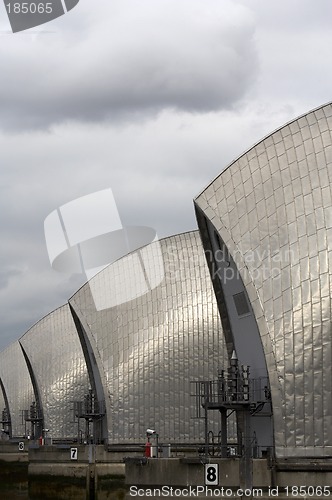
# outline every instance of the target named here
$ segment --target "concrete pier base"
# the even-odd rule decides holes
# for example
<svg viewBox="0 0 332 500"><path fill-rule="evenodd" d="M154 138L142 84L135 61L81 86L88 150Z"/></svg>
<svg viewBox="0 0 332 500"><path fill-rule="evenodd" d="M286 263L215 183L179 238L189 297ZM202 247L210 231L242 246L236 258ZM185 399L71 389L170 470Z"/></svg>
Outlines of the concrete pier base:
<svg viewBox="0 0 332 500"><path fill-rule="evenodd" d="M320 462L314 461L271 462L266 459L252 459L252 488L241 487L241 458L222 459L214 458L209 459L208 463L218 465L218 485L207 485L206 478L206 459L178 459L174 458L161 460L151 459L141 460L131 459L126 462L126 484L129 490L126 496L127 500L136 497L140 499L170 497L183 498L194 497L198 499L215 498L230 498L234 499L255 498L265 499L280 498L300 498L316 500L332 496L332 461L327 459Z"/></svg>
<svg viewBox="0 0 332 500"><path fill-rule="evenodd" d="M160 498L164 496L182 498L194 497L198 499L209 498L259 498L263 499L282 498L299 498L315 500L332 496L332 458L303 460L289 459L275 461L268 459L253 459L251 464L252 476L252 490L245 490L241 483L241 458L206 458L191 454L186 456L154 459L146 458L138 450L131 450L128 457L128 449L118 449L110 451L102 446L88 445L73 445L41 446L28 442L22 447L22 442L0 446L0 499L11 499L26 498L29 492L29 500L69 500L120 500L137 498ZM206 468L214 464L218 466L218 479L215 485L206 485Z"/></svg>
<svg viewBox="0 0 332 500"><path fill-rule="evenodd" d="M71 499L76 500L122 500L126 495L125 480L125 464L110 462L110 456L103 446L66 446L60 447L46 446L29 449L29 495L31 499L38 498L64 500Z"/></svg>

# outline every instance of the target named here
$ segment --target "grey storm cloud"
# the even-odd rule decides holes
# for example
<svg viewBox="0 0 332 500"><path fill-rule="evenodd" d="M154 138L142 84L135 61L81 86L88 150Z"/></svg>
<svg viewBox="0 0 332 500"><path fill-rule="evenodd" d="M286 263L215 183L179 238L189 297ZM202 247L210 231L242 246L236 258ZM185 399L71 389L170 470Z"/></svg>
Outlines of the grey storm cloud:
<svg viewBox="0 0 332 500"><path fill-rule="evenodd" d="M12 269L7 269L9 270L1 271L0 274L0 289L2 288L6 288L8 285L10 278L14 276L18 276L22 273L18 270Z"/></svg>
<svg viewBox="0 0 332 500"><path fill-rule="evenodd" d="M3 129L46 127L52 124L67 121L96 121L141 118L142 114L156 113L166 108L195 112L205 112L231 108L242 97L255 79L257 72L257 60L254 39L254 24L251 13L246 7L226 1L174 0L143 0L139 2L125 0L111 2L104 0L98 2L99 17L94 15L87 27L84 9L75 8L70 15L81 17L77 20L76 37L64 27L61 33L20 37L0 48L0 59L2 63L2 77L0 82L1 110L0 124ZM79 21L85 25L83 31Z"/></svg>

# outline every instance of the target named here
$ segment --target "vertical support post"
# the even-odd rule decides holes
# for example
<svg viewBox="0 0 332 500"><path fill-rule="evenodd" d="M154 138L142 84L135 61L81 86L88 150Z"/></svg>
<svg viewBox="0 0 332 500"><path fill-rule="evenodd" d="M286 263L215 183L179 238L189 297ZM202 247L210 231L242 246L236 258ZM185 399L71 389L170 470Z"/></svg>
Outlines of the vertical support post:
<svg viewBox="0 0 332 500"><path fill-rule="evenodd" d="M87 418L85 418L85 429L86 443L89 444L90 444L90 432L89 419Z"/></svg>
<svg viewBox="0 0 332 500"><path fill-rule="evenodd" d="M250 408L243 408L243 410L237 411L238 415L237 421L239 430L242 436L243 445L243 452L240 461L240 484L241 488L248 489L252 489L253 478L252 461L251 436L251 424L250 426L251 419Z"/></svg>
<svg viewBox="0 0 332 500"><path fill-rule="evenodd" d="M206 381L204 384L204 423L205 443L205 455L207 458L208 454L208 449L209 445L208 440L209 442L208 429L208 384Z"/></svg>
<svg viewBox="0 0 332 500"><path fill-rule="evenodd" d="M227 458L227 410L225 409L220 409L221 419L221 457L223 458Z"/></svg>
<svg viewBox="0 0 332 500"><path fill-rule="evenodd" d="M78 444L82 444L81 441L82 441L81 439L80 428L80 424L79 411L77 411L77 437L78 435L77 439ZM75 415L75 410L74 408L74 417ZM75 403L74 404L75 406Z"/></svg>

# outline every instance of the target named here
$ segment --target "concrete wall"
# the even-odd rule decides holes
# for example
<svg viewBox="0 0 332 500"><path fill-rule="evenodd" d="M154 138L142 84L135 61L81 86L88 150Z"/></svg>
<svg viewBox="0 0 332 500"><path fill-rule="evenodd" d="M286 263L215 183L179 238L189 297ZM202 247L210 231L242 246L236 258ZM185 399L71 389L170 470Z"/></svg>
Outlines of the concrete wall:
<svg viewBox="0 0 332 500"><path fill-rule="evenodd" d="M73 499L81 500L85 498L102 500L111 499L118 500L123 499L126 492L124 483L125 467L124 463L111 463L109 453L101 446L66 446L61 447L49 446L38 447L29 449L29 494L31 499L38 498L62 500ZM71 448L77 449L77 461L71 458Z"/></svg>
<svg viewBox="0 0 332 500"><path fill-rule="evenodd" d="M132 461L126 463L126 485L154 486L167 485L178 487L204 485L205 481L205 464L204 460L194 459L182 459L172 458L160 460L150 459L144 464L138 462ZM240 484L240 459L223 459L211 458L210 463L219 464L219 483L225 487L238 488ZM253 484L258 487L267 488L271 485L271 471L268 466L267 460L263 459L253 460Z"/></svg>
<svg viewBox="0 0 332 500"><path fill-rule="evenodd" d="M132 498L130 487L135 486L141 491L166 486L180 489L205 485L205 466L206 462L219 465L219 482L217 488L232 490L232 498L236 498L237 489L241 487L241 468L243 464L239 458L221 459L212 457L207 461L204 457L192 456L162 459L147 459L136 450L131 451L127 449L109 452L102 446L73 446L65 445L61 447L51 446L31 447L31 442L25 442L26 447L30 444L29 451L18 452L18 443L3 443L0 447L1 472L5 483L7 471L11 480L19 474L27 481L27 469L29 473L29 496L31 500L38 498L58 500L80 500L85 499L94 500L120 500ZM261 489L262 493L261 498L271 498L270 489L278 490L278 496L285 496L286 487L312 487L332 487L332 459L312 460L288 460L275 462L264 459L254 459L252 463L252 489ZM77 460L71 460L71 448L77 448ZM313 499L320 496L311 494L307 496ZM122 458L127 454L124 464ZM25 466L24 470L19 466Z"/></svg>

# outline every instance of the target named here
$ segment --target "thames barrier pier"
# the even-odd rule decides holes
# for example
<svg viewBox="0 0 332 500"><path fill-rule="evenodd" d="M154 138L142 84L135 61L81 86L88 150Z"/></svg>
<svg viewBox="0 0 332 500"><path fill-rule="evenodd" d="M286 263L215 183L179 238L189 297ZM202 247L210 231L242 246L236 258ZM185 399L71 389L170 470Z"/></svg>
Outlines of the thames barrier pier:
<svg viewBox="0 0 332 500"><path fill-rule="evenodd" d="M331 305L332 275L332 105L327 104L298 118L270 134L226 167L193 201L199 230L170 236L118 255L70 298L66 304L47 315L0 353L0 405L1 427L0 444L3 478L11 462L19 488L28 482L31 499L41 485L47 483L50 496L58 484L58 496L68 488L82 488L87 498L130 498L151 487L182 487L184 496L190 486L229 488L235 494L261 488L265 496L331 497L332 425L332 348ZM75 253L75 246L66 250Z"/></svg>

